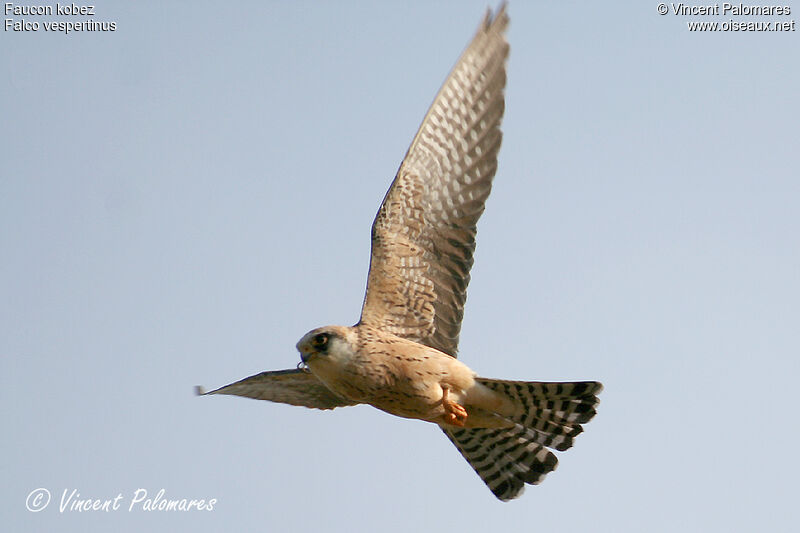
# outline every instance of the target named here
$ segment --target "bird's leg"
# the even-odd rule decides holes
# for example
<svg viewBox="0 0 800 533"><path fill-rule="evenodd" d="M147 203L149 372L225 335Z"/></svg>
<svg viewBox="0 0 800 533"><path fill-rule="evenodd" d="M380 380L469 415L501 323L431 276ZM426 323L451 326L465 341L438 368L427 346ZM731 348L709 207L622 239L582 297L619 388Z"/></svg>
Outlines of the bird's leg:
<svg viewBox="0 0 800 533"><path fill-rule="evenodd" d="M467 418L467 412L465 408L456 402L449 400L448 396L449 394L449 388L445 387L441 387L443 391L442 404L445 412L444 416L444 420L446 423L458 426L463 427Z"/></svg>

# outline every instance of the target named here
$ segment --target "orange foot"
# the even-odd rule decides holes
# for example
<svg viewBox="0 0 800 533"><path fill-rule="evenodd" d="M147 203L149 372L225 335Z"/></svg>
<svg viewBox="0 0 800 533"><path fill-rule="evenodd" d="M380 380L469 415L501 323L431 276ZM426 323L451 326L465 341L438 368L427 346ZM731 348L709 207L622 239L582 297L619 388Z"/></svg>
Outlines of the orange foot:
<svg viewBox="0 0 800 533"><path fill-rule="evenodd" d="M445 412L444 416L444 420L446 423L462 427L464 426L468 415L466 409L461 405L448 399L449 392L449 388L443 388L443 394L442 403Z"/></svg>

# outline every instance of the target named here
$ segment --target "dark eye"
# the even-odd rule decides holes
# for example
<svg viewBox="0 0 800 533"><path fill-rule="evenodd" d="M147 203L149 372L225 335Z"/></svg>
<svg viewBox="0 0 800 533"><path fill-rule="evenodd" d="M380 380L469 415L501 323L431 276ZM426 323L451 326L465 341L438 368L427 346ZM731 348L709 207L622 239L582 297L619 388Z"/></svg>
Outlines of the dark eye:
<svg viewBox="0 0 800 533"><path fill-rule="evenodd" d="M322 333L315 335L312 339L311 343L314 348L321 351L325 350L329 342L329 335L326 333Z"/></svg>

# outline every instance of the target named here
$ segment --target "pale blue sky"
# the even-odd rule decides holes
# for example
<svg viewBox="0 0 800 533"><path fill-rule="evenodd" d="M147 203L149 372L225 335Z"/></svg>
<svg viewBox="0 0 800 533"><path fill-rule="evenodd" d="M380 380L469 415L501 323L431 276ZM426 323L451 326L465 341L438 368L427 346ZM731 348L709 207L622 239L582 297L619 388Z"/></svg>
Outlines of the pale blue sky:
<svg viewBox="0 0 800 533"><path fill-rule="evenodd" d="M468 531L486 527L496 531L793 531L797 523L798 423L794 415L800 351L799 34L690 33L684 17L657 15L657 2L579 3L512 2L505 133L494 190L481 223L459 354L472 368L489 377L537 380L599 379L606 385L598 415L546 481L509 505L498 502L435 426L391 417L366 406L323 412L237 398L192 396L193 385L220 386L262 370L294 367L299 359L293 344L313 326L357 321L366 278L371 220L428 105L484 13L486 2L99 2L94 19L117 22L116 33L1 33L3 168L0 180L0 389L3 420L1 510L8 531ZM126 509L138 487L174 498L217 498L212 512L168 513ZM58 502L65 488L99 500L123 494L122 510L109 513L59 513ZM52 491L50 507L34 515L25 509L26 496L40 486ZM792 16L736 20L793 20Z"/></svg>

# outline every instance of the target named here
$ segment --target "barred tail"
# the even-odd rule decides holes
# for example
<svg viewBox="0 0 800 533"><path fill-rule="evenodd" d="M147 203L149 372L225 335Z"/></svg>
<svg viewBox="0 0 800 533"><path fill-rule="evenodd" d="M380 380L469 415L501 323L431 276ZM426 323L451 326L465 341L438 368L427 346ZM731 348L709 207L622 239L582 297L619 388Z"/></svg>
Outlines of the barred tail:
<svg viewBox="0 0 800 533"><path fill-rule="evenodd" d="M511 381L477 378L479 383L511 400L514 406L513 412L503 413L503 417L515 424L509 428L442 428L446 434L498 499L505 501L518 497L523 491L525 484L539 484L557 465L557 458L548 448L563 451L571 448L575 437L583 431L581 424L588 422L596 413L597 397L603 386L598 382L551 383Z"/></svg>
<svg viewBox="0 0 800 533"><path fill-rule="evenodd" d="M531 431L517 424L514 428L496 429L479 428L459 429L441 428L497 498L503 501L508 501L521 495L525 484L539 484L547 474L556 468L557 462L555 455L531 438Z"/></svg>

